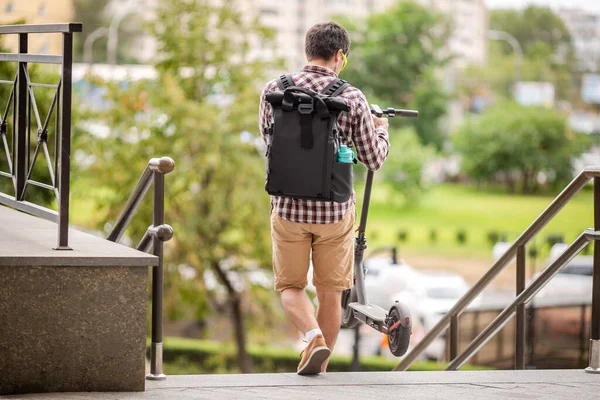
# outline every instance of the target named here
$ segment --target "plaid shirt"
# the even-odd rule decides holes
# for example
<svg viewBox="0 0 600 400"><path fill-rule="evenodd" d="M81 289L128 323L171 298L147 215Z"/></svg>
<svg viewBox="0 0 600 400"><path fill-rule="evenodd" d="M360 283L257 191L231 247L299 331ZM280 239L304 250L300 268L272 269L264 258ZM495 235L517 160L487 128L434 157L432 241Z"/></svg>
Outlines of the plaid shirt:
<svg viewBox="0 0 600 400"><path fill-rule="evenodd" d="M388 154L389 148L388 134L384 128L375 128L373 120L365 95L357 88L349 87L338 96L346 99L350 107L350 111L341 113L338 120L338 125L351 142L342 137L341 141L349 147L354 147L358 160L365 164L370 170L378 170L382 165ZM317 224L335 223L341 220L355 203L355 193L346 203L297 199L278 196L271 196L272 209L282 218L293 222ZM322 66L307 65L299 72L292 75L294 81L297 86L306 88L316 92L321 92L337 75L331 70ZM259 114L260 130L266 144L270 140L270 136L266 133L266 128L274 123L271 105L264 99L267 93L279 90L276 79L266 85L261 95Z"/></svg>

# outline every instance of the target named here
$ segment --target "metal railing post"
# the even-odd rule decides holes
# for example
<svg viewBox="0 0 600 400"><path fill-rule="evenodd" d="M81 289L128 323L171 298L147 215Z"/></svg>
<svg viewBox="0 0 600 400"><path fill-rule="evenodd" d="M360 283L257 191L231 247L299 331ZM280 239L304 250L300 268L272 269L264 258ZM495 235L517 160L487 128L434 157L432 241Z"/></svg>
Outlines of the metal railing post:
<svg viewBox="0 0 600 400"><path fill-rule="evenodd" d="M60 158L59 163L60 167L58 189L59 189L58 210L58 245L55 250L72 250L68 245L70 183L71 129L72 84L72 50L73 44L72 37L72 33L63 33L63 60L61 68L61 76L62 82L61 86L60 107L60 136L59 140Z"/></svg>
<svg viewBox="0 0 600 400"><path fill-rule="evenodd" d="M535 359L534 361L535 354L536 336L535 338L536 332L536 310L535 306L531 306L529 309L528 330L527 341L528 339L528 358L530 365L535 365Z"/></svg>
<svg viewBox="0 0 600 400"><path fill-rule="evenodd" d="M161 380L167 378L162 369L163 353L163 332L162 328L163 306L163 243L156 234L153 238L153 254L158 257L159 261L158 266L154 267L152 273L152 334L150 374L147 375L147 379L154 380ZM154 213L153 224L155 228L164 224L164 175L159 171L154 171Z"/></svg>
<svg viewBox="0 0 600 400"><path fill-rule="evenodd" d="M480 312L478 311L474 311L473 316L472 323L472 327L470 337L471 340L475 338L479 329L478 327L479 323L479 316ZM475 365L478 363L477 354L475 354L472 360Z"/></svg>
<svg viewBox="0 0 600 400"><path fill-rule="evenodd" d="M525 365L525 350L526 322L525 305L524 303L517 306L516 313L516 331L515 354L515 369L520 370L524 369ZM516 264L516 294L517 298L525 289L526 269L526 257L525 246L519 246L517 249Z"/></svg>
<svg viewBox="0 0 600 400"><path fill-rule="evenodd" d="M586 321L586 317L587 307L584 303L580 307L580 320L579 343L579 347L578 366L585 365L585 359L586 325L587 327Z"/></svg>
<svg viewBox="0 0 600 400"><path fill-rule="evenodd" d="M600 241L594 240L593 270L592 303L591 310L592 314L590 338L589 357L589 365L584 371L594 373L600 373ZM594 176L594 230L597 232L600 228L600 178Z"/></svg>
<svg viewBox="0 0 600 400"><path fill-rule="evenodd" d="M454 315L451 319L449 330L449 344L450 342L449 351L449 363L456 358L458 354L459 340L459 328L458 315Z"/></svg>
<svg viewBox="0 0 600 400"><path fill-rule="evenodd" d="M16 180L15 183L15 200L19 201L23 201L24 193L24 189L26 182L27 167L26 162L28 153L27 142L28 131L27 130L28 120L27 112L28 84L26 76L27 63L20 60L17 64L18 78L17 77L16 99L16 113L15 148L14 146L15 158L14 171ZM28 33L20 33L18 37L19 54L28 54Z"/></svg>

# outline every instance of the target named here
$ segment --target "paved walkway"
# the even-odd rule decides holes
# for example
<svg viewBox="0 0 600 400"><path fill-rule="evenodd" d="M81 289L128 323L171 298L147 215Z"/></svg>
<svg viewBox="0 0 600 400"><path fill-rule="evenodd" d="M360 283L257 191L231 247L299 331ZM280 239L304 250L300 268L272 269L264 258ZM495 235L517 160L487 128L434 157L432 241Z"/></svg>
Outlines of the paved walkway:
<svg viewBox="0 0 600 400"><path fill-rule="evenodd" d="M145 392L133 393L62 393L4 396L3 399L65 400L76 399L111 399L116 400L161 399L183 400L200 399L279 399L283 400L306 399L428 399L487 399L573 399L577 400L600 399L600 375L589 374L581 370L529 370L529 371L387 372L330 373L323 376L301 377L295 374L213 375L171 376L165 381L147 381Z"/></svg>

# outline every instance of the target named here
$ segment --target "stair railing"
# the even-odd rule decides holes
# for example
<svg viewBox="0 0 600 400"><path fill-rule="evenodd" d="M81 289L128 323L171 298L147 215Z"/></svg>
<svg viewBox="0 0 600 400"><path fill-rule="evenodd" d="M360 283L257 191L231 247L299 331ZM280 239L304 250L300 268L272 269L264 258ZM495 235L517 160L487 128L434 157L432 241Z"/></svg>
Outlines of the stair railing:
<svg viewBox="0 0 600 400"><path fill-rule="evenodd" d="M172 227L164 223L164 176L174 170L175 164L171 158L167 157L151 159L137 183L124 208L108 236L108 240L116 242L120 239L152 183L154 184L153 201L153 224L149 226L140 242L136 248L141 251L149 252L152 247L152 253L160 259L158 265L152 268L152 299L151 352L150 373L146 378L150 380L161 380L167 378L162 369L163 353L163 332L162 328L163 314L163 244L174 236Z"/></svg>
<svg viewBox="0 0 600 400"><path fill-rule="evenodd" d="M592 317L590 341L588 372L600 373L600 241L600 171L600 167L588 167L583 170L554 200L493 265L485 274L440 320L394 369L396 371L405 371L444 330L449 329L449 363L445 370L456 370L463 365L480 349L516 314L515 369L525 369L526 322L525 303L529 302L557 273L561 268L572 260L590 241L594 240L592 307ZM592 178L594 183L594 229L587 229L546 269L526 288L526 246L556 215ZM516 299L497 316L467 347L460 355L458 354L459 336L459 316L469 305L516 256Z"/></svg>

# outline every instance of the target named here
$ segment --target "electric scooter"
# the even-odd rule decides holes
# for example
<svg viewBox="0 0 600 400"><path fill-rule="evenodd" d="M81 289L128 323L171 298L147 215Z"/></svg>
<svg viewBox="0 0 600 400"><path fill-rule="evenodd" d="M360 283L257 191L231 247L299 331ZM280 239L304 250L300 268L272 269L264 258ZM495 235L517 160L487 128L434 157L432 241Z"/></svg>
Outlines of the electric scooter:
<svg viewBox="0 0 600 400"><path fill-rule="evenodd" d="M393 355L399 357L405 354L409 346L412 324L410 310L404 305L397 302L387 311L377 305L369 304L364 282L366 270L363 264L364 252L367 247L365 234L374 172L369 170L366 179L360 222L357 235L355 239L354 280L353 288L345 290L342 294L342 328L353 328L362 322L388 336L389 349ZM385 110L374 104L371 108L371 113L378 117L386 116L390 118L396 116L418 118L418 111L389 108Z"/></svg>

